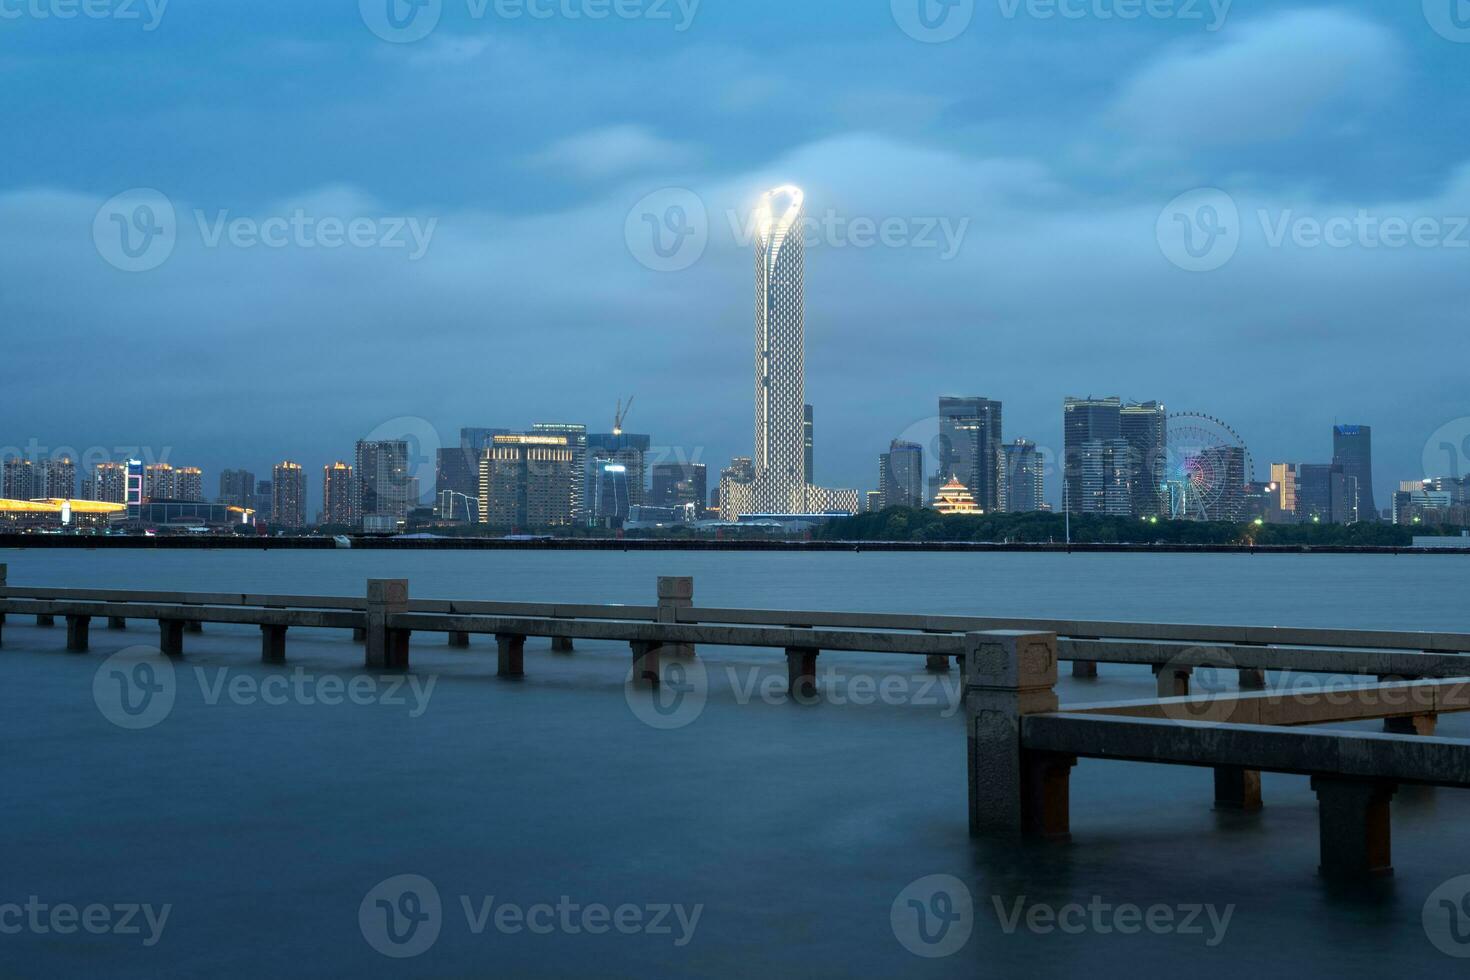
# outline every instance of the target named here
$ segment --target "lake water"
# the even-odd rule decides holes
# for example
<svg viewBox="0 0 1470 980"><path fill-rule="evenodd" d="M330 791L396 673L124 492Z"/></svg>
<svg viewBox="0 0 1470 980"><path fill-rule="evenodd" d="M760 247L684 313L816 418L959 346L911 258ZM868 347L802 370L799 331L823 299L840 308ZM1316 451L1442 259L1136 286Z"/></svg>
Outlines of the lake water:
<svg viewBox="0 0 1470 980"><path fill-rule="evenodd" d="M158 639L149 623L115 633L94 622L90 655L65 655L63 633L12 615L4 631L0 976L280 976L735 977L1189 975L1441 975L1464 969L1436 946L1455 924L1432 893L1470 868L1470 793L1406 787L1394 800L1395 876L1344 892L1317 878L1316 803L1305 778L1266 774L1261 814L1213 812L1210 771L1082 760L1072 776L1072 842L1012 844L969 838L966 823L965 737L953 690L902 657L823 655L821 682L844 703L803 706L759 694L764 678L785 676L771 652L710 648L700 652L709 695L689 724L671 728L625 685L627 645L580 643L574 656L551 655L546 640L528 640L524 682L497 681L490 638L453 651L439 634L414 638L412 685L361 671L361 649L340 632L292 632L286 669L260 666L257 629L213 626L186 638L186 656L169 680L172 708L146 728L120 728L109 702L108 656ZM657 575L694 575L700 605L1470 631L1470 559L1458 556L1248 556L430 552L100 552L0 550L11 584L359 595L368 577L409 578L413 596L651 604ZM1097 681L1061 680L1062 704L1152 695L1147 669L1104 666ZM410 944L385 943L384 930L422 920ZM933 944L935 924L958 914L967 894L974 910ZM1442 718L1440 734L1470 738L1470 717ZM917 897L931 929L916 941L909 899ZM930 875L957 878L935 892Z"/></svg>

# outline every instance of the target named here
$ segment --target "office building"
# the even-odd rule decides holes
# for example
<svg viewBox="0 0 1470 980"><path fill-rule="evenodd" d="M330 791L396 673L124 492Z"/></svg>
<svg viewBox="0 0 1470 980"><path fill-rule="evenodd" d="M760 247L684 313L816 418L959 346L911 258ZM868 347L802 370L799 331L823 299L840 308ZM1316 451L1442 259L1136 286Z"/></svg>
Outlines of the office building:
<svg viewBox="0 0 1470 980"><path fill-rule="evenodd" d="M1340 466L1344 475L1356 489L1356 499L1348 502L1355 512L1355 520L1376 521L1380 516L1376 506L1373 489L1372 450L1372 431L1370 426L1360 425L1336 425L1333 434L1333 465Z"/></svg>
<svg viewBox="0 0 1470 980"><path fill-rule="evenodd" d="M1123 404L1119 409L1120 435L1130 446L1130 467L1131 515L1141 517L1154 517L1164 512L1164 486L1168 476L1167 413L1165 406L1157 401Z"/></svg>
<svg viewBox="0 0 1470 980"><path fill-rule="evenodd" d="M586 516L592 524L607 527L610 520L623 521L627 516L626 506L644 505L647 476L646 458L651 448L651 435L629 433L616 429L610 433L595 433L587 435L586 458L587 499L588 503ZM627 505L611 511L600 508L614 505L618 497L604 494L596 487L602 464L612 464L625 468L620 479L626 483Z"/></svg>
<svg viewBox="0 0 1470 980"><path fill-rule="evenodd" d="M1275 487L1276 501L1275 507L1284 515L1294 516L1298 508L1298 473L1296 464L1288 463L1273 463L1270 467L1270 482Z"/></svg>
<svg viewBox="0 0 1470 980"><path fill-rule="evenodd" d="M1002 447L1000 473L1000 510L1004 512L1032 512L1045 510L1044 461L1036 444L1025 440L1017 440Z"/></svg>
<svg viewBox="0 0 1470 980"><path fill-rule="evenodd" d="M865 492L863 505L865 513L874 513L882 511L884 507L882 490L874 490Z"/></svg>
<svg viewBox="0 0 1470 980"><path fill-rule="evenodd" d="M564 435L511 434L495 436L481 459L479 519L483 525L513 530L565 527L572 524L572 497L570 483L577 478L574 449Z"/></svg>
<svg viewBox="0 0 1470 980"><path fill-rule="evenodd" d="M1106 513L1103 502L1110 493L1115 497L1117 492L1110 482L1106 487L1098 485L1102 477L1104 443L1122 439L1121 420L1121 400L1117 398L1089 398L1066 397L1064 401L1063 502L1064 510L1074 513ZM1084 494L1082 483L1084 464L1090 467L1094 486L1090 493ZM1111 457L1106 461L1108 471L1115 473L1117 468ZM1129 512L1132 506L1132 491L1130 485L1127 489ZM1125 475L1131 471L1131 466L1124 466Z"/></svg>
<svg viewBox="0 0 1470 980"><path fill-rule="evenodd" d="M576 524L585 524L587 516L587 482L585 478L588 464L589 441L586 425L567 423L535 423L531 429L531 435L565 436L573 455L573 478L569 486L572 521ZM638 474L642 474L642 458L640 452ZM641 452L646 452L649 445L645 444Z"/></svg>
<svg viewBox="0 0 1470 980"><path fill-rule="evenodd" d="M1246 519L1248 504L1247 495L1246 450L1239 446L1215 446L1200 450L1199 461L1203 471L1210 474L1211 496L1201 516L1207 520L1241 523Z"/></svg>
<svg viewBox="0 0 1470 980"><path fill-rule="evenodd" d="M1334 464L1299 464L1298 471L1297 516L1301 522L1347 524L1355 521L1355 502L1359 493L1355 479L1346 475L1342 467Z"/></svg>
<svg viewBox="0 0 1470 980"><path fill-rule="evenodd" d="M801 238L804 194L798 187L787 185L766 193L755 214L755 263L754 478L748 483L722 481L722 517L732 520L744 515L799 515L858 510L857 490L829 490L811 485L807 469L804 349L804 246Z"/></svg>
<svg viewBox="0 0 1470 980"><path fill-rule="evenodd" d="M143 496L150 500L178 500L176 474L174 468L167 462L145 465L143 473Z"/></svg>
<svg viewBox="0 0 1470 980"><path fill-rule="evenodd" d="M375 531L390 530L406 520L412 494L408 469L408 443L404 440L360 441L356 444L354 472L356 489L355 516L360 524Z"/></svg>
<svg viewBox="0 0 1470 980"><path fill-rule="evenodd" d="M653 506L678 508L694 505L698 508L697 517L701 516L708 497L706 464L693 463L663 462L654 464L651 471L651 489L648 500Z"/></svg>
<svg viewBox="0 0 1470 980"><path fill-rule="evenodd" d="M218 503L253 509L256 478L252 472L241 469L227 469L220 474Z"/></svg>
<svg viewBox="0 0 1470 980"><path fill-rule="evenodd" d="M256 482L254 510L258 520L269 521L272 516L273 496L272 483L268 480L261 480Z"/></svg>
<svg viewBox="0 0 1470 980"><path fill-rule="evenodd" d="M273 468L272 489L272 525L279 528L296 530L306 527L305 501L306 493L306 480L304 470L299 464L289 461L284 461Z"/></svg>
<svg viewBox="0 0 1470 980"><path fill-rule="evenodd" d="M941 397L938 404L939 432L935 485L942 485L954 477L970 490L978 506L990 512L999 508L999 456L1002 439L1002 406L1000 402L981 397Z"/></svg>
<svg viewBox="0 0 1470 980"><path fill-rule="evenodd" d="M925 504L925 483L922 447L916 443L898 440L893 440L889 452L879 455L879 492L882 503L879 509L891 507L922 508Z"/></svg>
<svg viewBox="0 0 1470 980"><path fill-rule="evenodd" d="M356 497L352 466L342 461L338 461L324 467L323 476L323 522L329 525L349 527L356 525L355 503Z"/></svg>
<svg viewBox="0 0 1470 980"><path fill-rule="evenodd" d="M1131 516L1134 502L1131 483L1133 459L1130 442L1121 438L1084 440L1077 448L1076 462L1078 469L1073 488L1074 513L1113 516Z"/></svg>

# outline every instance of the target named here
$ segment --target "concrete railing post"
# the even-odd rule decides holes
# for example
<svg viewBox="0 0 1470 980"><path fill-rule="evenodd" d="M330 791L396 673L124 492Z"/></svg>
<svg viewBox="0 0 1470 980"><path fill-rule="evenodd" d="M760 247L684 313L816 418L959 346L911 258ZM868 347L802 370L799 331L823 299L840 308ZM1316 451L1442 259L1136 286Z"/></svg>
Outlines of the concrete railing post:
<svg viewBox="0 0 1470 980"><path fill-rule="evenodd" d="M1057 641L1054 633L997 631L965 634L965 698L968 750L970 833L974 836L997 834L1028 834L1061 839L1069 836L1069 776L1076 757L1025 750L1021 736L1022 716L1057 711Z"/></svg>
<svg viewBox="0 0 1470 980"><path fill-rule="evenodd" d="M526 639L525 635L497 634L496 639L498 651L498 659L497 676L508 678L524 677L524 649Z"/></svg>
<svg viewBox="0 0 1470 980"><path fill-rule="evenodd" d="M170 657L178 657L183 655L183 642L184 622L177 620L159 620L160 636L160 649L163 654Z"/></svg>
<svg viewBox="0 0 1470 980"><path fill-rule="evenodd" d="M1311 784L1319 799L1320 873L1325 877L1352 878L1392 873L1390 801L1398 786L1391 781L1312 777Z"/></svg>
<svg viewBox="0 0 1470 980"><path fill-rule="evenodd" d="M368 580L367 587L365 666L369 668L392 669L407 668L409 658L408 645L409 635L407 631L390 628L389 617L407 613L409 586L408 580Z"/></svg>
<svg viewBox="0 0 1470 980"><path fill-rule="evenodd" d="M790 696L800 703L814 703L817 699L816 665L820 650L808 648L786 648L786 654L788 665L788 691Z"/></svg>
<svg viewBox="0 0 1470 980"><path fill-rule="evenodd" d="M658 603L657 610L657 622L671 624L678 623L678 610L692 608L693 600L694 581L692 577L659 577L657 588ZM668 644L663 648L669 656L680 658L690 658L696 655L695 647L690 644Z"/></svg>
<svg viewBox="0 0 1470 980"><path fill-rule="evenodd" d="M288 627L284 625L263 624L260 628L262 635L262 662L269 664L284 664L286 660L286 638Z"/></svg>
<svg viewBox="0 0 1470 980"><path fill-rule="evenodd" d="M89 648L89 632L91 616L81 615L67 615L67 651L72 652L86 652Z"/></svg>

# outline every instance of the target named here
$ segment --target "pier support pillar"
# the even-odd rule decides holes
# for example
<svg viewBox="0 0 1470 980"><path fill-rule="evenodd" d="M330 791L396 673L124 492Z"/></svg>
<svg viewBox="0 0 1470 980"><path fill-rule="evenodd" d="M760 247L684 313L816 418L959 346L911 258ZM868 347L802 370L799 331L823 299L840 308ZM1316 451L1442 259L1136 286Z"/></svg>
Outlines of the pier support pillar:
<svg viewBox="0 0 1470 980"><path fill-rule="evenodd" d="M1089 679L1094 679L1098 677L1098 664L1094 661L1088 661L1074 660L1072 663L1072 675L1074 678Z"/></svg>
<svg viewBox="0 0 1470 980"><path fill-rule="evenodd" d="M1180 666L1173 664L1153 665L1157 683L1157 694L1159 698L1186 697L1190 694L1190 680L1193 668L1188 666Z"/></svg>
<svg viewBox="0 0 1470 980"><path fill-rule="evenodd" d="M949 655L930 655L926 656L926 672L946 674L950 671Z"/></svg>
<svg viewBox="0 0 1470 980"><path fill-rule="evenodd" d="M1437 715L1431 714L1390 718L1384 719L1384 732L1394 734L1417 735L1427 737L1431 737L1435 735L1437 727Z"/></svg>
<svg viewBox="0 0 1470 980"><path fill-rule="evenodd" d="M183 642L184 622L176 620L159 620L160 636L160 649L163 654L170 657L180 657L183 653Z"/></svg>
<svg viewBox="0 0 1470 980"><path fill-rule="evenodd" d="M1216 810L1223 809L1246 811L1253 811L1262 809L1261 780L1260 772L1236 767L1215 767L1214 772L1215 798L1214 806Z"/></svg>
<svg viewBox="0 0 1470 980"><path fill-rule="evenodd" d="M657 687L661 682L660 657L663 645L652 641L631 641L632 662L631 681L635 686L644 686Z"/></svg>
<svg viewBox="0 0 1470 980"><path fill-rule="evenodd" d="M1358 878L1392 873L1390 801L1397 788L1396 784L1379 780L1361 780L1318 776L1312 778L1311 784L1319 799L1320 861L1319 871L1325 878Z"/></svg>
<svg viewBox="0 0 1470 980"><path fill-rule="evenodd" d="M84 615L66 615L67 629L67 645L66 649L70 652L87 652L89 648L89 633L91 617Z"/></svg>
<svg viewBox="0 0 1470 980"><path fill-rule="evenodd" d="M554 636L551 640L551 652L568 654L574 652L575 648L573 638L568 636Z"/></svg>
<svg viewBox="0 0 1470 980"><path fill-rule="evenodd" d="M406 669L409 665L409 631L390 628L390 618L407 612L409 584L407 580L369 580L367 584L367 598L365 640L365 664L367 668L392 669Z"/></svg>
<svg viewBox="0 0 1470 980"><path fill-rule="evenodd" d="M36 626L41 627L54 627L56 622L54 614L37 614L35 618Z"/></svg>
<svg viewBox="0 0 1470 980"><path fill-rule="evenodd" d="M352 629L352 638L355 643L365 643L367 632L365 628L361 627L357 627Z"/></svg>
<svg viewBox="0 0 1470 980"><path fill-rule="evenodd" d="M268 625L260 626L262 637L262 662L269 664L284 664L286 660L286 638L288 626L282 625Z"/></svg>
<svg viewBox="0 0 1470 980"><path fill-rule="evenodd" d="M1240 690L1264 690L1266 686L1264 669L1255 668L1240 668L1238 672L1238 686Z"/></svg>
<svg viewBox="0 0 1470 980"><path fill-rule="evenodd" d="M125 617L119 616L109 616L107 628L110 630L127 630L127 621Z"/></svg>
<svg viewBox="0 0 1470 980"><path fill-rule="evenodd" d="M198 634L203 632L203 621L187 621L185 624L185 631L191 633Z"/></svg>
<svg viewBox="0 0 1470 980"><path fill-rule="evenodd" d="M1029 751L1022 744L1021 725L1024 715L1057 711L1057 646L1055 633L999 631L966 634L964 691L968 745L970 835L1023 834L1062 839L1069 837L1069 779L1076 757Z"/></svg>
<svg viewBox="0 0 1470 980"><path fill-rule="evenodd" d="M496 639L498 650L498 663L497 676L505 678L519 678L524 676L524 649L526 637L522 635L497 634Z"/></svg>
<svg viewBox="0 0 1470 980"><path fill-rule="evenodd" d="M463 631L450 631L448 634L448 646L452 648L468 648L470 645L470 633Z"/></svg>
<svg viewBox="0 0 1470 980"><path fill-rule="evenodd" d="M786 653L788 668L788 692L793 699L801 703L814 703L817 699L816 665L820 650L805 648L787 648Z"/></svg>
<svg viewBox="0 0 1470 980"><path fill-rule="evenodd" d="M694 578L690 577L659 577L657 588L657 622L661 623L674 624L678 622L678 611L693 607ZM676 658L692 658L697 654L694 644L667 644L664 649L668 656Z"/></svg>

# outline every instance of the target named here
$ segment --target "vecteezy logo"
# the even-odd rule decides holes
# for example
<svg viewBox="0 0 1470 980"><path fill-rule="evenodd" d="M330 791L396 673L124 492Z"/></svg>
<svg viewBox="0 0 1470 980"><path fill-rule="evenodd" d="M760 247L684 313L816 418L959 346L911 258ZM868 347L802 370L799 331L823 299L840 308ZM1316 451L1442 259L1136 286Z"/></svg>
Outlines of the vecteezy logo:
<svg viewBox="0 0 1470 980"><path fill-rule="evenodd" d="M1424 478L1429 479L1441 477L1460 479L1470 474L1470 417L1461 417L1443 425L1426 442L1423 453Z"/></svg>
<svg viewBox="0 0 1470 980"><path fill-rule="evenodd" d="M363 21L370 31L383 40L393 43L411 43L423 39L437 27L442 14L442 0L359 0L360 13Z"/></svg>
<svg viewBox="0 0 1470 980"><path fill-rule="evenodd" d="M630 210L625 223L625 238L629 251L640 264L656 272L675 272L687 269L699 260L707 248L709 236L708 212L701 198L686 188L665 188L645 196Z"/></svg>
<svg viewBox="0 0 1470 980"><path fill-rule="evenodd" d="M404 475L401 492L412 497L416 479L418 488L427 487L435 477L438 452L443 446L437 430L428 420L418 417L398 417L376 426L362 441L372 443L404 443L404 458L397 462L402 466ZM408 499L409 508L420 506L421 499ZM386 492L380 488L378 492L381 496Z"/></svg>
<svg viewBox="0 0 1470 980"><path fill-rule="evenodd" d="M968 941L972 932L974 919L972 895L963 881L949 874L936 874L919 879L902 890L891 906L890 923L895 936L907 951L924 958L941 958L958 952Z"/></svg>
<svg viewBox="0 0 1470 980"><path fill-rule="evenodd" d="M362 934L370 946L383 955L393 958L411 958L426 952L437 941L442 925L442 903L437 889L431 881L420 875L406 874L392 877L381 882L367 893L359 907L359 924Z"/></svg>
<svg viewBox="0 0 1470 980"><path fill-rule="evenodd" d="M177 237L176 215L171 201L159 191L148 188L136 188L117 195L103 204L94 218L93 233L94 244L100 256L114 267L126 272L142 272L152 270L163 264L173 252Z"/></svg>
<svg viewBox="0 0 1470 980"><path fill-rule="evenodd" d="M1422 913L1422 922L1427 936L1437 949L1449 956L1457 958L1470 958L1470 875L1462 875L1440 885L1426 900Z"/></svg>
<svg viewBox="0 0 1470 980"><path fill-rule="evenodd" d="M1219 269L1233 258L1240 244L1241 226L1238 208L1230 195L1216 188L1202 188L1182 194L1167 205L1156 222L1156 238L1162 252L1167 259L1180 268L1192 272L1205 272Z"/></svg>
<svg viewBox="0 0 1470 980"><path fill-rule="evenodd" d="M708 672L701 660L669 660L663 664L661 682L651 689L634 683L631 670L624 690L625 698L633 714L650 727L661 730L676 730L690 725L702 714L708 698Z"/></svg>
<svg viewBox="0 0 1470 980"><path fill-rule="evenodd" d="M100 712L109 721L121 728L135 730L151 728L164 720L173 710L176 692L176 680L173 664L157 648L129 647L110 656L100 665L93 678L93 698Z"/></svg>
<svg viewBox="0 0 1470 980"><path fill-rule="evenodd" d="M973 18L975 10L975 0L891 0L891 8L896 23L909 37L924 43L943 43L954 39L967 30Z"/></svg>
<svg viewBox="0 0 1470 980"><path fill-rule="evenodd" d="M1432 28L1444 38L1457 43L1470 43L1470 0L1423 0L1423 9L1425 17Z"/></svg>

